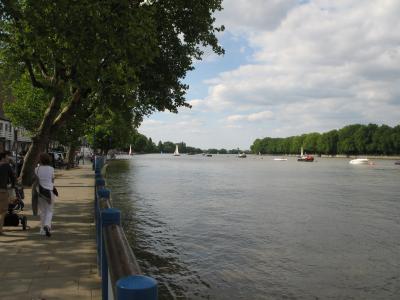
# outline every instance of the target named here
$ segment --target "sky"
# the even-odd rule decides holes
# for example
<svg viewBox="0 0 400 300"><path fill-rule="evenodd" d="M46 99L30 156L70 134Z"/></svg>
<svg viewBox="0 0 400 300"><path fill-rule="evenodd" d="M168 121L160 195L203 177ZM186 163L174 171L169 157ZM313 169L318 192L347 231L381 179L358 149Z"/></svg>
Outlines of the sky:
<svg viewBox="0 0 400 300"><path fill-rule="evenodd" d="M186 99L192 105L192 109L180 108L178 115L166 112L153 114L144 120L138 131L156 141L186 142L190 146L202 148L248 149L256 138L273 137L284 137L312 132L324 132L356 123L366 124L373 123L393 126L400 123L400 0L302 0L225 0L223 4L224 10L215 15L217 24L225 24L226 30L218 37L227 54L220 57L207 50L203 60L195 63L195 70L189 73L183 81L190 86Z"/></svg>

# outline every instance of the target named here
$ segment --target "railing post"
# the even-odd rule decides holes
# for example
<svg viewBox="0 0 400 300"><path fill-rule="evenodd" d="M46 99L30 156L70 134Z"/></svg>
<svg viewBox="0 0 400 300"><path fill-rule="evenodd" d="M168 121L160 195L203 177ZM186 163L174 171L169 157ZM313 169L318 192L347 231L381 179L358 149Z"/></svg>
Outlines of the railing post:
<svg viewBox="0 0 400 300"><path fill-rule="evenodd" d="M101 272L101 268L102 260L101 262L102 240L102 232L101 215L100 200L103 199L110 199L110 190L104 188L104 180L100 180L96 181L103 185L99 185L99 187L97 191L97 195L95 211L96 217L97 215L96 222L96 233L97 249L97 253L99 272Z"/></svg>
<svg viewBox="0 0 400 300"><path fill-rule="evenodd" d="M96 240L99 246L99 235L98 235L100 224L100 217L99 202L98 200L99 196L98 194L100 190L104 188L105 184L105 181L100 174L96 174L95 179L95 191L94 199L95 197L94 206L95 221L96 227Z"/></svg>
<svg viewBox="0 0 400 300"><path fill-rule="evenodd" d="M109 271L107 259L106 250L104 246L104 239L102 236L101 254L101 268L102 290L102 300L108 300L108 296L109 290L108 292L109 278ZM113 208L108 208L101 211L101 226L102 228L106 226L115 224L120 226L120 210Z"/></svg>
<svg viewBox="0 0 400 300"><path fill-rule="evenodd" d="M116 300L128 300L132 299L139 300L157 300L158 295L157 288L157 281L151 277L140 275L133 275L131 276L125 277L118 280L116 284L117 297Z"/></svg>

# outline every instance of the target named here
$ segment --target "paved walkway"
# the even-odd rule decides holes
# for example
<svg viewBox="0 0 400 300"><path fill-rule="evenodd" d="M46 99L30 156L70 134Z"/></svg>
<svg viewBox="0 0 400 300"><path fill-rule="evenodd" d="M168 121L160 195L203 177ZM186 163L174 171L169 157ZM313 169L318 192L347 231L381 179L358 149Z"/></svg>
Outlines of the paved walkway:
<svg viewBox="0 0 400 300"><path fill-rule="evenodd" d="M39 217L32 217L31 204L31 189L25 189L25 209L23 214L27 216L30 229L22 232L22 227L4 227L4 235L0 237L0 300L19 300L88 299L101 299L100 280L97 274L95 235L93 218L94 176L89 164L75 169L56 172L55 184L59 192L59 197L56 201L53 222L52 238L43 237L39 235Z"/></svg>

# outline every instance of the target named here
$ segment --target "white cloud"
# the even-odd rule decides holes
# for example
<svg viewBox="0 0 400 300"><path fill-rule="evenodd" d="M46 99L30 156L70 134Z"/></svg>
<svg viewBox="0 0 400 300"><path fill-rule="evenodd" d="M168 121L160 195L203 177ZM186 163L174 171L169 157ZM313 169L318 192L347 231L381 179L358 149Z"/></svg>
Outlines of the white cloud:
<svg viewBox="0 0 400 300"><path fill-rule="evenodd" d="M262 112L255 113L248 115L248 120L250 121L254 121L267 120L273 118L274 114L270 111L260 111Z"/></svg>
<svg viewBox="0 0 400 300"><path fill-rule="evenodd" d="M142 123L142 125L149 126L158 126L163 124L163 122L158 120L150 119L144 119Z"/></svg>
<svg viewBox="0 0 400 300"><path fill-rule="evenodd" d="M229 123L232 123L240 121L247 121L251 122L264 121L272 119L274 115L273 112L269 111L263 111L259 112L246 115L241 114L231 115L227 117L226 117L225 121Z"/></svg>
<svg viewBox="0 0 400 300"><path fill-rule="evenodd" d="M288 12L294 7L298 5L298 0L268 0L270 1L262 0L227 0L223 2L224 9L219 13L217 15L217 23L224 24L228 31L245 33L249 30L255 30L259 29L261 30L272 29L278 26L285 17Z"/></svg>
<svg viewBox="0 0 400 300"><path fill-rule="evenodd" d="M202 82L208 86L207 95L202 99L197 98L190 101L193 107L190 113L186 110L161 124L145 127L149 134L153 132L164 139L184 140L189 144L204 147L248 147L256 137L293 135L316 131L320 132L342 127L351 123L371 123L398 125L400 118L400 11L400 0L363 1L359 0L312 0L308 1L292 0L227 0L223 3L225 10L217 15L217 22L226 25L227 31L236 39L234 53L253 54L250 58L243 59L246 63L234 69L228 69ZM223 57L218 63L224 62Z"/></svg>
<svg viewBox="0 0 400 300"><path fill-rule="evenodd" d="M306 130L320 130L328 124L340 127L353 121L395 124L400 118L400 38L400 1L395 0L373 1L357 1L353 0L339 1L318 0L296 6L292 1L255 1L234 1L225 12L232 17L233 27L247 26L250 30L247 34L249 45L256 49L252 63L221 73L217 77L207 81L210 87L208 96L204 100L204 104L213 110L234 112L226 120L235 121L249 119L245 116L244 111L271 111L279 122L291 122L293 128L300 128L297 123L304 121ZM264 13L267 17L271 11L267 9L279 3L285 8L279 15L279 21L264 24L258 17ZM246 12L257 11L252 21ZM244 15L238 18L240 10ZM305 114L308 118L303 118L301 114Z"/></svg>

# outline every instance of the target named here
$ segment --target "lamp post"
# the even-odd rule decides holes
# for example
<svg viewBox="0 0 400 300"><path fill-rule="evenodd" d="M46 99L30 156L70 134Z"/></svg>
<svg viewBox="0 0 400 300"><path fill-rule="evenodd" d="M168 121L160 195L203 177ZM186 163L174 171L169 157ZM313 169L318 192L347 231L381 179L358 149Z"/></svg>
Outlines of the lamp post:
<svg viewBox="0 0 400 300"><path fill-rule="evenodd" d="M14 130L14 136L15 152L15 174L18 175L18 131L15 127Z"/></svg>

